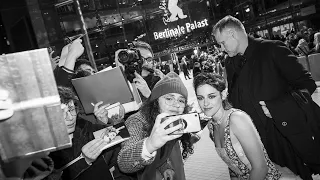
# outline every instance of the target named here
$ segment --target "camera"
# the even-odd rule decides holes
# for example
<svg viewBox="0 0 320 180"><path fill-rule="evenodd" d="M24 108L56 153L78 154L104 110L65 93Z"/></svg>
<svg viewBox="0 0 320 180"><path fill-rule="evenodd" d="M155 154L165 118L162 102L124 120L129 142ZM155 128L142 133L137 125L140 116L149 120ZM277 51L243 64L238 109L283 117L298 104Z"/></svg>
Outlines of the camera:
<svg viewBox="0 0 320 180"><path fill-rule="evenodd" d="M182 128L172 133L173 134L181 134L186 133L197 132L201 130L200 119L200 117L198 113L191 113L187 114L177 115L172 116L168 116L164 118L163 118L161 122L163 122L169 119L178 117L178 119L172 123L165 127L165 129L167 129L173 127L177 125L182 124Z"/></svg>
<svg viewBox="0 0 320 180"><path fill-rule="evenodd" d="M121 64L125 66L125 70L124 72L127 79L132 83L135 76L134 72L136 72L141 75L143 60L139 50L133 49L124 49L126 50L121 50L118 54L118 59Z"/></svg>

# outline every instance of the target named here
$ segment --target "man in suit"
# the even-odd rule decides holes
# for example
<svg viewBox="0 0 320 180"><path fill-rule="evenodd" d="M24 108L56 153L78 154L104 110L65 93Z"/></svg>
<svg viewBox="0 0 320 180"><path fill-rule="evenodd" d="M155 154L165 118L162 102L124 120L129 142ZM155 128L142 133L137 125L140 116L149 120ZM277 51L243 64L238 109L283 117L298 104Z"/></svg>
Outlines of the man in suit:
<svg viewBox="0 0 320 180"><path fill-rule="evenodd" d="M242 23L237 19L231 16L226 16L217 23L213 28L212 34L220 46L221 50L226 52L228 56L225 63L228 85L229 100L235 108L242 109L250 115L261 137L263 143L266 148L271 160L281 166L287 167L304 179L312 179L311 175L320 173L319 136L319 126L319 122L307 121L306 114L291 95L292 90L304 90L310 94L315 91L316 85L309 72L304 69L302 65L298 63L297 57L280 41L276 41L257 39L248 36ZM314 104L310 98L310 103Z"/></svg>

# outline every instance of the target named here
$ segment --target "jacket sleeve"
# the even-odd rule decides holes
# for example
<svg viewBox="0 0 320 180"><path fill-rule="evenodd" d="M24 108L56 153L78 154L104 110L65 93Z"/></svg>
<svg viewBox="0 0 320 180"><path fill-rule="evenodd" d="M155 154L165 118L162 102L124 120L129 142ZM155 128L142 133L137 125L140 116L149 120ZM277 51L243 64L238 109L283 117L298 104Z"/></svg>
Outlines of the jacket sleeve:
<svg viewBox="0 0 320 180"><path fill-rule="evenodd" d="M146 166L151 164L154 160L154 157L148 160L147 161L142 158L142 154L143 144L146 137L144 136L145 132L142 130L144 129L143 122L133 115L129 117L125 123L130 135L130 138L126 141L124 141L121 145L122 147L119 153L118 158L118 163L120 170L126 173L131 173L136 172L142 169Z"/></svg>
<svg viewBox="0 0 320 180"><path fill-rule="evenodd" d="M59 86L69 87L71 88L73 87L71 81L72 77L74 74L74 72L73 71L68 69L64 67L61 67L57 66L53 72L54 72L54 76L57 84Z"/></svg>
<svg viewBox="0 0 320 180"><path fill-rule="evenodd" d="M295 89L307 89L311 95L315 90L316 86L315 82L312 78L310 73L306 70L304 68L298 61L298 59L285 45L285 44L279 41L276 41L275 46L273 46L272 53L273 58L272 58L276 66L281 74L288 82L291 87Z"/></svg>

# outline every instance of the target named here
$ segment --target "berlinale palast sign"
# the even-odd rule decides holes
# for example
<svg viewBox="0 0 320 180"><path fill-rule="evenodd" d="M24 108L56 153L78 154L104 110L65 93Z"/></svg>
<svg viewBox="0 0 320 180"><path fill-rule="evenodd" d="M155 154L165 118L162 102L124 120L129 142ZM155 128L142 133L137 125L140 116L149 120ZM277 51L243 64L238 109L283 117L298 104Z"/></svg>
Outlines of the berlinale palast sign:
<svg viewBox="0 0 320 180"><path fill-rule="evenodd" d="M177 25L177 27L171 29L167 28L163 31L157 32L153 32L154 38L155 40L160 39L174 37L179 36L186 33L190 32L195 29L201 28L207 26L208 26L208 21L209 20L205 19L201 21L195 21L192 23L185 23L185 25L183 26Z"/></svg>
<svg viewBox="0 0 320 180"><path fill-rule="evenodd" d="M186 33L190 32L193 30L207 26L208 26L208 19L192 20L194 18L190 17L190 22L185 23L185 24L174 26L176 28L165 28L164 30L160 31L153 32L154 38L155 40L169 38L179 36ZM162 20L163 22L166 26L170 23L177 21L180 19L186 19L188 16L187 14L191 15L189 11L189 13L185 13L183 9L179 6L178 5L178 1L180 0L160 0L160 2L159 9L163 10L163 16Z"/></svg>

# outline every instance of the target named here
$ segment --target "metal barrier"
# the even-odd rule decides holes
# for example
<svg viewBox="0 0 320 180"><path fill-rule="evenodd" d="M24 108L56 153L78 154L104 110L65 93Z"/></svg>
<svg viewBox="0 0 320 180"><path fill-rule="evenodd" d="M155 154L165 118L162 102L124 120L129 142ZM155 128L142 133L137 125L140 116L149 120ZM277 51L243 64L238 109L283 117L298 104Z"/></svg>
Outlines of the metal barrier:
<svg viewBox="0 0 320 180"><path fill-rule="evenodd" d="M309 64L307 59L304 55L303 57L298 57L298 60L300 64L302 64L305 69L310 72Z"/></svg>
<svg viewBox="0 0 320 180"><path fill-rule="evenodd" d="M310 72L312 77L316 82L317 86L320 87L320 53L316 53L318 54L312 54L307 57L298 57L298 59L299 63L303 65L304 68Z"/></svg>
<svg viewBox="0 0 320 180"><path fill-rule="evenodd" d="M312 54L308 56L308 60L310 65L310 71L312 76L315 81L320 81L320 53L316 54Z"/></svg>

